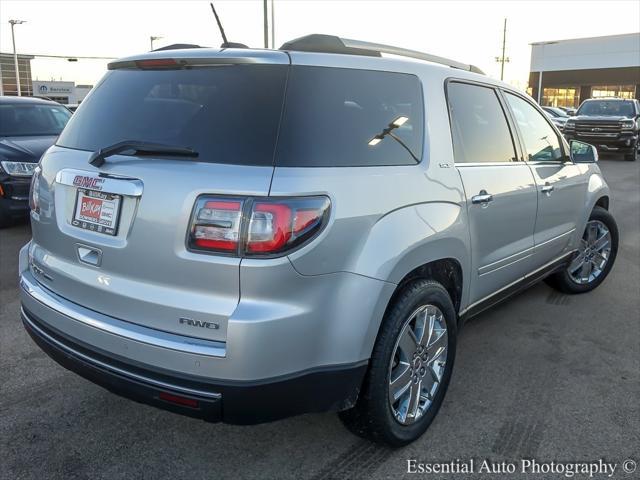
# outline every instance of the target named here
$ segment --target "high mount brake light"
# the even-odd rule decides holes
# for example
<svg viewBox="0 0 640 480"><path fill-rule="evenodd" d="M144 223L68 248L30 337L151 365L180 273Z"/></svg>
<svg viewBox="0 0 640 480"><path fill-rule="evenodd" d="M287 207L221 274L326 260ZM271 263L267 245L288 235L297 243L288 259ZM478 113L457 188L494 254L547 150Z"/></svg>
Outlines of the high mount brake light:
<svg viewBox="0 0 640 480"><path fill-rule="evenodd" d="M136 66L141 69L151 69L174 68L179 66L178 61L168 58L170 59L153 59L139 60L135 61Z"/></svg>
<svg viewBox="0 0 640 480"><path fill-rule="evenodd" d="M197 200L191 222L188 243L191 250L231 254L243 257L273 256L282 255L303 244L318 235L326 223L328 217L330 202L327 197L259 198L244 198L204 196Z"/></svg>

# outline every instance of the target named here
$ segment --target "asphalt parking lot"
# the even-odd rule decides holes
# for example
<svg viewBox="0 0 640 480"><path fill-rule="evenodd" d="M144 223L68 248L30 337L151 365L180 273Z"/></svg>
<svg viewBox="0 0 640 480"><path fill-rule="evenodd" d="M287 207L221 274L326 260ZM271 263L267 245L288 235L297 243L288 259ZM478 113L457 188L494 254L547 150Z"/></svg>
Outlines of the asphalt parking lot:
<svg viewBox="0 0 640 480"><path fill-rule="evenodd" d="M31 234L27 223L0 231L0 477L8 479L55 478L265 478L393 478L407 474L407 459L447 462L472 458L519 462L523 458L534 458L538 461L607 461L619 463L613 478L638 478L639 473L625 474L619 464L626 459L640 460L640 197L640 162L627 162L615 157L602 159L600 165L616 196L611 208L620 225L621 238L617 264L606 282L596 291L582 296L563 296L542 283L468 323L462 333L452 383L442 409L429 431L416 444L394 451L370 444L347 433L334 414L306 415L274 423L250 427L210 424L165 412L119 398L58 366L36 347L22 327L19 315L17 252ZM547 474L523 475L516 473L501 478L565 478ZM495 478L499 475L422 476L426 478Z"/></svg>

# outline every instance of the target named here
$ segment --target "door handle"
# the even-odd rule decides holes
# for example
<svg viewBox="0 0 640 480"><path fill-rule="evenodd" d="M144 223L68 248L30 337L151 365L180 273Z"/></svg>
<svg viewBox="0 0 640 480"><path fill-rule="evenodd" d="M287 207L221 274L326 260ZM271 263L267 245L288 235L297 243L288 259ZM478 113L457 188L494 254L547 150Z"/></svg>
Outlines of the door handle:
<svg viewBox="0 0 640 480"><path fill-rule="evenodd" d="M551 194L554 190L554 186L547 182L546 182L544 186L541 188L541 192L547 195L548 196L552 195Z"/></svg>
<svg viewBox="0 0 640 480"><path fill-rule="evenodd" d="M493 195L489 194L484 189L480 191L478 195L473 196L471 199L473 204L480 204L483 206L487 206L489 202L493 202Z"/></svg>

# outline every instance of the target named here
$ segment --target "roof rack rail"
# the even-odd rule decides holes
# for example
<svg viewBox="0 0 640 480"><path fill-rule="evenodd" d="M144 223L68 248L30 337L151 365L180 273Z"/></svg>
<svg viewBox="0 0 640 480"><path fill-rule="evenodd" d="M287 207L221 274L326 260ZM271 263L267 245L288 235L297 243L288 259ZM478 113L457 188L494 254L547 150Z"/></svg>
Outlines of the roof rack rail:
<svg viewBox="0 0 640 480"><path fill-rule="evenodd" d="M383 53L417 59L445 65L454 68L485 75L483 71L474 65L466 64L442 57L418 51L387 45L343 38L331 35L317 34L312 34L287 42L280 47L280 50L305 51L310 52L347 54L380 57Z"/></svg>
<svg viewBox="0 0 640 480"><path fill-rule="evenodd" d="M162 51L171 50L182 49L186 49L205 48L195 44L177 43L177 44L173 44L154 49L154 50L151 51Z"/></svg>

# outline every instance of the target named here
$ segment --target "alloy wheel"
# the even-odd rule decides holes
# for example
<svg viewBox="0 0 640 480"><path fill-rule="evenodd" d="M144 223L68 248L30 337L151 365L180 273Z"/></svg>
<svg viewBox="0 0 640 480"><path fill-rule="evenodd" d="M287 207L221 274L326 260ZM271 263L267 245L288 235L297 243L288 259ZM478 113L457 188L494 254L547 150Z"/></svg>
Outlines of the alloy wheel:
<svg viewBox="0 0 640 480"><path fill-rule="evenodd" d="M610 257L612 241L610 232L606 225L602 222L598 220L591 220L587 224L583 237L580 242L577 255L568 267L568 272L573 281L582 285L590 283L600 277L605 269Z"/></svg>
<svg viewBox="0 0 640 480"><path fill-rule="evenodd" d="M389 402L394 418L403 425L409 425L419 420L430 407L442 381L447 359L448 338L446 322L442 311L434 305L423 305L416 309L407 319L396 342L389 368Z"/></svg>

